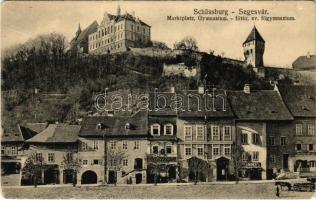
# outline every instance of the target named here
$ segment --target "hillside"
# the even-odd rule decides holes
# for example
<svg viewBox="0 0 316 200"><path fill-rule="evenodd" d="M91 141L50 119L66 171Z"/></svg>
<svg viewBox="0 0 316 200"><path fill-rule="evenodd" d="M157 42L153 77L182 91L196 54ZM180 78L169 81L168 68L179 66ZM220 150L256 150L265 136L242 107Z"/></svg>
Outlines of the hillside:
<svg viewBox="0 0 316 200"><path fill-rule="evenodd" d="M182 51L158 50L148 49L142 50L146 54L132 51L117 54L72 56L65 51L65 42L59 34L51 34L44 37L37 38L37 42L28 42L28 45L19 49L2 59L2 91L16 91L13 99L7 92L3 92L2 112L4 120L4 125L10 126L28 121L45 121L76 122L76 118L84 116L89 112L95 112L93 105L93 96L98 93L103 92L106 87L110 91L126 90L131 92L136 91L149 92L156 88L167 91L171 85L179 89L195 89L202 81L217 88L232 89L241 89L245 83L250 83L254 88L261 89L270 87L264 80L257 78L252 69L246 69L241 66L225 62L221 57L193 51ZM176 76L170 77L161 77L163 63L178 63L180 62L201 67L201 78L197 81L193 79ZM44 99L46 93L66 94L60 98L49 95L51 100ZM37 95L34 94L35 87L39 91Z"/></svg>

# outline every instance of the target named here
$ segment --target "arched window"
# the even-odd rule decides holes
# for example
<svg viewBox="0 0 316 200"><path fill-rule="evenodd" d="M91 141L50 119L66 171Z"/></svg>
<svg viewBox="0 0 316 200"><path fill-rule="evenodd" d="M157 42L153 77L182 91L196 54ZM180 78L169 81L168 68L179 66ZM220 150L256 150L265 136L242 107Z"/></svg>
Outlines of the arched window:
<svg viewBox="0 0 316 200"><path fill-rule="evenodd" d="M160 125L158 124L154 124L152 125L151 126L151 135L158 136L160 135Z"/></svg>
<svg viewBox="0 0 316 200"><path fill-rule="evenodd" d="M169 124L164 125L164 135L173 135L173 125L169 123Z"/></svg>

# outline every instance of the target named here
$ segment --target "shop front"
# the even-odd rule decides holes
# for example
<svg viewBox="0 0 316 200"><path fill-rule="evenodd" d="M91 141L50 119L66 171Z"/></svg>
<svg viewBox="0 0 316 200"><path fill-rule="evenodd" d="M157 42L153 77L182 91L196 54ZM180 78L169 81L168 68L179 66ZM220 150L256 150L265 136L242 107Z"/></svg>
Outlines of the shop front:
<svg viewBox="0 0 316 200"><path fill-rule="evenodd" d="M245 163L242 163L242 165L239 171L239 177L243 180L262 180L262 174L263 168L262 170L261 163L259 162L249 162Z"/></svg>

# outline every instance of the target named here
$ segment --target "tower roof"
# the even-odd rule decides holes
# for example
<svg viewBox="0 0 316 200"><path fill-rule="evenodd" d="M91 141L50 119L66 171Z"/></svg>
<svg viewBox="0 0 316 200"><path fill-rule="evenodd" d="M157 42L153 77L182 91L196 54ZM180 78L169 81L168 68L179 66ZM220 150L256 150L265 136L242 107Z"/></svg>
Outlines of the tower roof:
<svg viewBox="0 0 316 200"><path fill-rule="evenodd" d="M258 41L265 42L264 40L258 31L255 26L254 26L252 30L243 44L244 44L251 41Z"/></svg>

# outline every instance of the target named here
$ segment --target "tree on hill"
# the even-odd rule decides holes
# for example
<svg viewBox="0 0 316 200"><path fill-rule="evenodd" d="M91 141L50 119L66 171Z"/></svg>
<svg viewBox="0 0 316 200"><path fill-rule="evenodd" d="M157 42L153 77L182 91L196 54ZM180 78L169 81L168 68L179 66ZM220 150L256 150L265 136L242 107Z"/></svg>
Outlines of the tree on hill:
<svg viewBox="0 0 316 200"><path fill-rule="evenodd" d="M174 49L190 50L193 51L199 51L199 48L198 48L196 39L192 37L188 36L187 36L184 38L179 42L175 42L174 45Z"/></svg>
<svg viewBox="0 0 316 200"><path fill-rule="evenodd" d="M158 41L152 41L152 47L161 49L165 50L169 50L170 49L167 45L166 43Z"/></svg>

